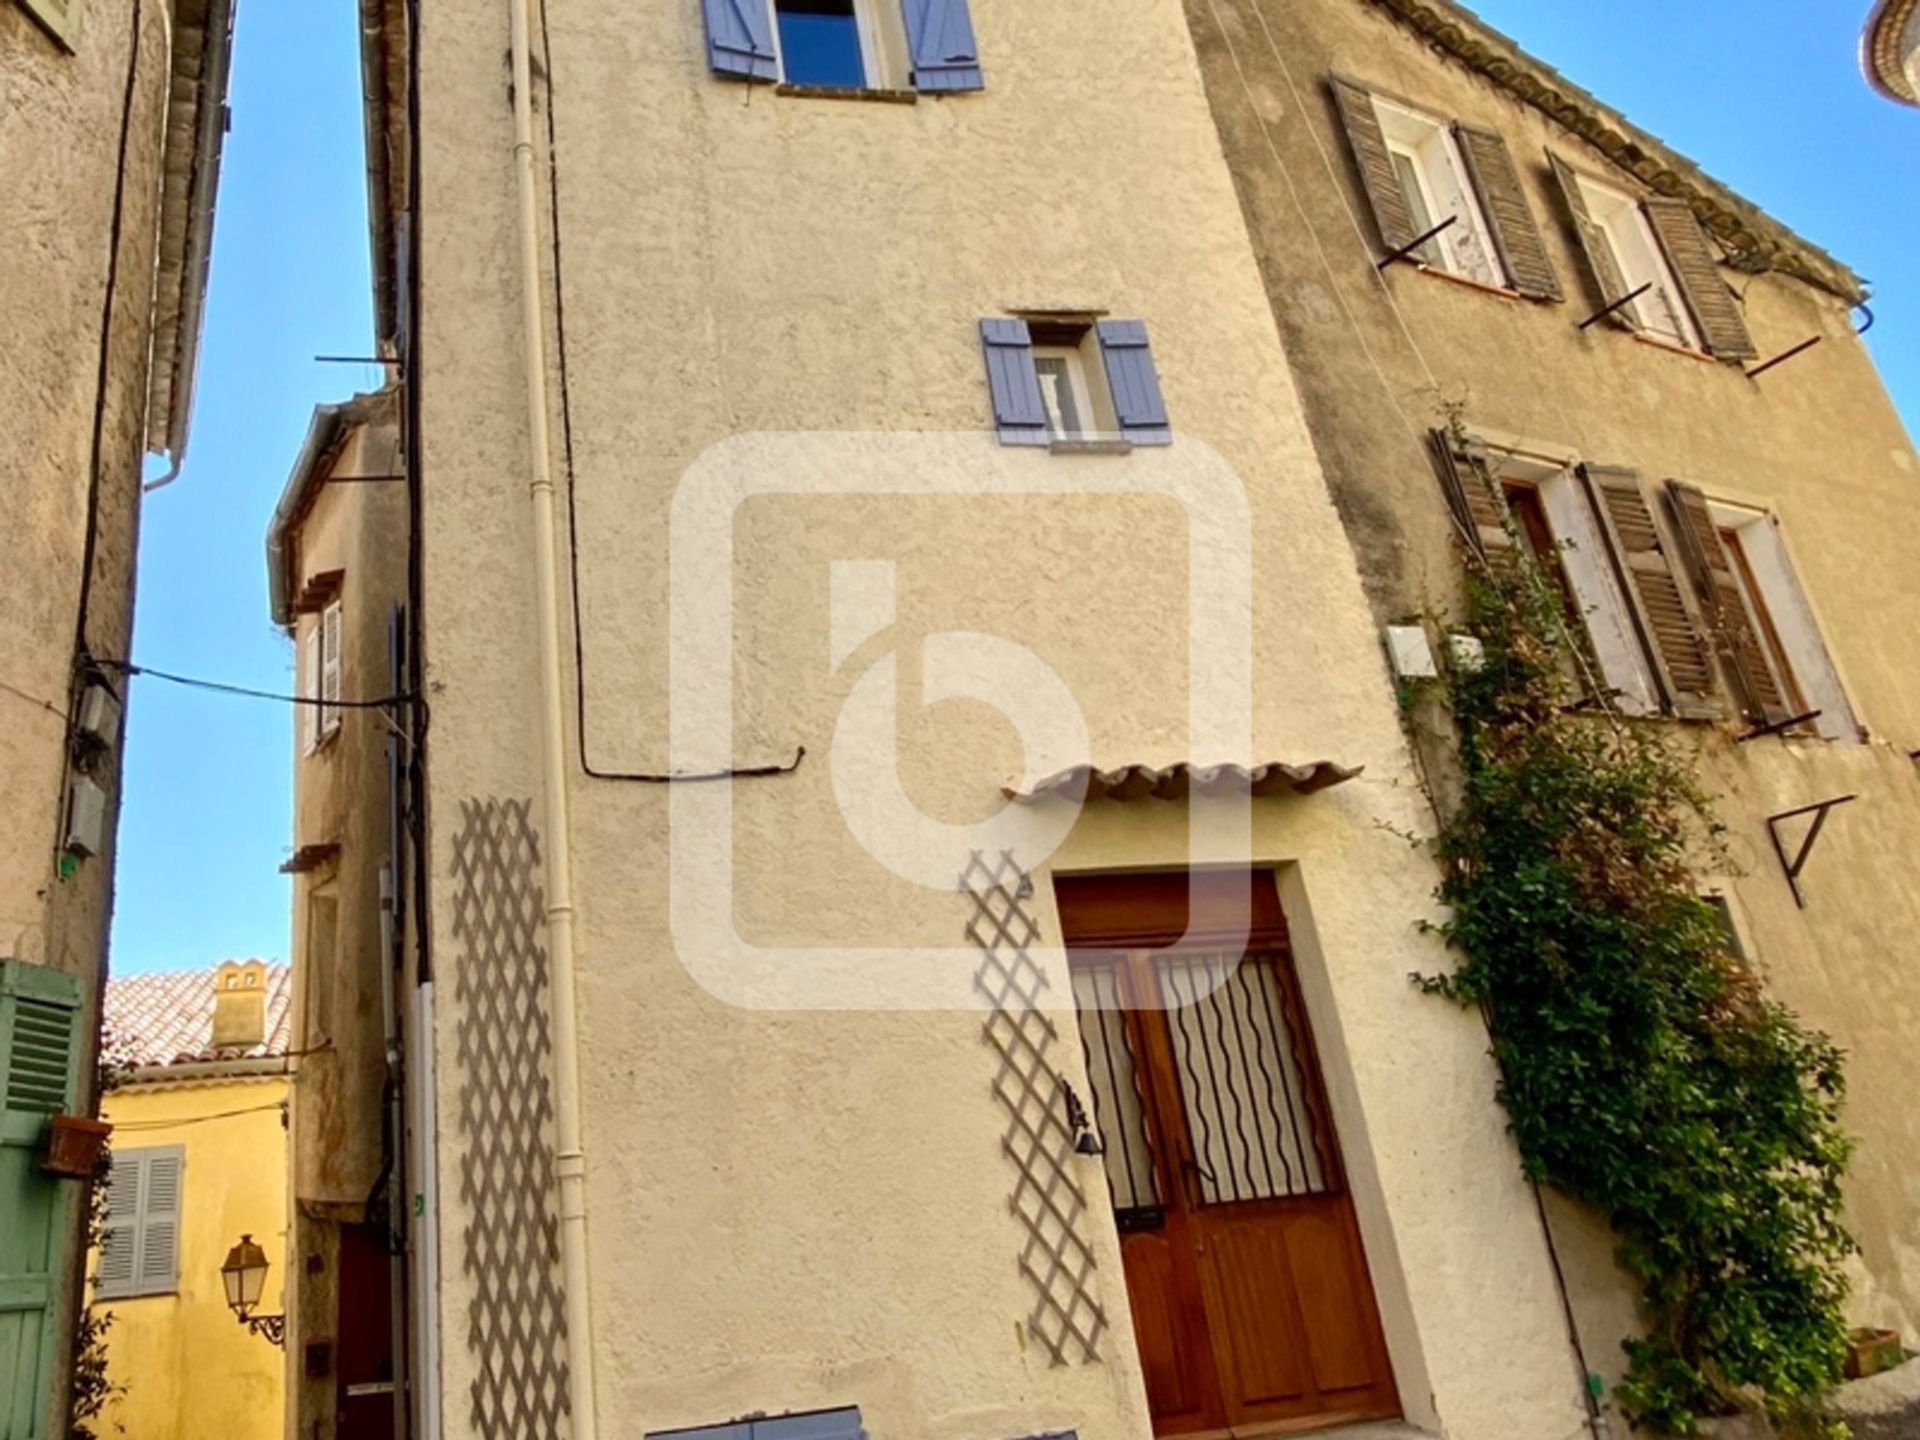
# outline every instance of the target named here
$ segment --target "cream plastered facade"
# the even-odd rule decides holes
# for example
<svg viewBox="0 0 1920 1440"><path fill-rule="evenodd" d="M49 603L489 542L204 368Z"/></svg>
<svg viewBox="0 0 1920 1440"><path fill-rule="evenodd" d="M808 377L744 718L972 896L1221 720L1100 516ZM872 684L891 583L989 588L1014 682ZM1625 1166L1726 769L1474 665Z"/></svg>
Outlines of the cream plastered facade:
<svg viewBox="0 0 1920 1440"><path fill-rule="evenodd" d="M292 1122L292 1224L301 1266L289 1285L287 1425L304 1440L342 1433L339 1361L345 1329L367 1320L341 1314L341 1226L368 1223L369 1198L381 1176L386 1053L383 1034L381 869L388 859L386 725L376 711L345 709L336 728L309 744L303 722L295 723L293 849L329 846L294 874L292 915L294 1075ZM342 406L321 451L304 472L285 534L290 636L298 658L322 622L324 605L340 604L341 695L351 700L389 694L388 613L405 595L406 490L395 480L333 482L338 477L391 476L399 472L392 394L362 395ZM324 1346L330 1363L310 1372L301 1356L309 1340Z"/></svg>
<svg viewBox="0 0 1920 1440"><path fill-rule="evenodd" d="M239 1323L226 1303L220 1265L245 1232L264 1249L270 1265L259 1313L280 1313L287 1274L287 1105L291 1089L285 1077L256 1077L129 1085L109 1093L101 1114L117 1127L111 1143L117 1151L178 1145L184 1154L176 1292L98 1302L114 1316L106 1337L109 1383L117 1388L99 1422L102 1433L131 1440L279 1440L283 1435L284 1352Z"/></svg>
<svg viewBox="0 0 1920 1440"><path fill-rule="evenodd" d="M928 884L901 877L847 823L894 776L920 810L954 825L994 815L1023 758L1013 726L977 700L921 705L923 641L956 629L998 636L1039 656L1070 692L1095 762L1336 759L1366 775L1321 795L1257 801L1241 838L1199 804L1197 857L1278 866L1407 1417L1465 1440L1573 1432L1584 1411L1538 1217L1495 1108L1485 1037L1472 1018L1416 994L1407 975L1447 963L1428 936L1434 873L1402 836L1428 824L1366 602L1271 316L1177 0L1096 6L974 0L985 92L884 105L775 93L710 76L694 0L555 9L535 95L554 462L576 503L584 717L566 705L596 1408L602 1433L637 1435L742 1415L857 1404L871 1436L989 1440L1067 1428L1093 1440L1150 1433L1114 1230L1091 1160L1093 1294L1111 1319L1096 1363L1054 1366L1024 1327L1032 1306L979 1009L956 858ZM502 4L458 0L427 29L421 61L421 422L433 950L438 992L441 1385L448 1436L506 1434L475 1407L482 1215L470 1168L495 1152L471 1116L504 1058L472 1050L489 964L486 904L542 886L534 857L487 872L462 845L478 802L531 800L543 854L536 618ZM1103 311L1147 323L1176 441L1126 454L1060 455L996 444L976 323L1019 309ZM1161 802L1091 810L1037 869L1034 901L1054 1004L1068 1004L1049 880L1056 871L1163 867L1189 858L1188 810ZM716 473L769 484L726 525L731 558L672 538L675 495L708 496ZM835 746L860 684L892 658L902 685L896 753ZM756 944L825 952L769 967L776 991L803 974L841 985L756 1010L728 956L728 924ZM892 622L835 634L834 562L892 561ZM791 775L692 788L592 778L578 761L581 723L592 768L633 773L804 760ZM672 660L671 585L696 613L730 597L727 677L698 645ZM544 135L553 107L568 385L562 402ZM673 869L706 877L730 840L733 894L674 901ZM1231 572L1243 541L1247 596L1189 604L1190 581ZM1244 701L1246 754L1191 753ZM1226 528L1173 495L1230 476ZM1086 1093L1071 1009L1055 1012L1057 1064ZM1190 660L1190 633L1231 636L1241 624L1245 658ZM731 736L706 717L671 726L673 698L721 699ZM861 974L860 946L892 957Z"/></svg>
<svg viewBox="0 0 1920 1440"><path fill-rule="evenodd" d="M1389 10L1430 11L1477 47L1508 55L1503 72L1575 97L1571 109L1616 129L1619 117L1444 4L1193 0L1188 4L1216 116L1304 405L1379 622L1401 622L1456 606L1461 564L1424 435L1456 412L1469 430L1530 451L1637 469L1649 484L1680 477L1715 497L1771 512L1865 741L1769 737L1736 744L1734 723L1685 726L1726 831L1725 856L1705 861L1704 884L1726 895L1746 951L1770 990L1848 1051L1846 1123L1860 1143L1848 1187L1849 1217L1861 1246L1851 1310L1856 1321L1920 1335L1920 1122L1905 1094L1920 996L1913 959L1920 910L1909 872L1920 847L1920 685L1907 639L1920 617L1920 543L1907 519L1920 463L1856 329L1848 298L1787 275L1720 272L1736 291L1762 360L1817 337L1819 345L1753 380L1735 366L1662 349L1602 323L1582 332L1576 324L1598 308L1543 152L1637 194L1646 188L1575 134L1394 19ZM1436 116L1496 129L1508 143L1567 301L1539 305L1396 265L1381 283L1371 268L1383 253L1325 84L1335 71ZM1553 1206L1590 1365L1611 1379L1625 1365L1616 1342L1635 1322L1603 1228L1558 1201ZM1798 909L1768 835L1767 816L1849 794L1859 798L1833 812L1802 872L1806 909ZM1713 187L1641 135L1650 168ZM1792 117L1782 112L1755 121L1792 144ZM1804 819L1781 828L1789 857L1807 829ZM1446 749L1437 728L1426 735L1438 769Z"/></svg>

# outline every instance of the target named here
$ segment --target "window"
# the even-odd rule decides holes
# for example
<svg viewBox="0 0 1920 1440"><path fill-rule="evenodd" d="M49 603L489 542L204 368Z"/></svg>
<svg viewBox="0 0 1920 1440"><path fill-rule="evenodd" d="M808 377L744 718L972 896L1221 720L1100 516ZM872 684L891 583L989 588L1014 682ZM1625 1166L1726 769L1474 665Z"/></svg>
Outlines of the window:
<svg viewBox="0 0 1920 1440"><path fill-rule="evenodd" d="M305 1014L305 1046L318 1047L331 1041L333 1026L333 1001L336 979L338 932L338 898L331 890L311 892L308 901L306 945L301 983Z"/></svg>
<svg viewBox="0 0 1920 1440"><path fill-rule="evenodd" d="M759 1416L690 1429L648 1432L645 1440L867 1440L858 1407L847 1408L773 1416Z"/></svg>
<svg viewBox="0 0 1920 1440"><path fill-rule="evenodd" d="M1725 893L1711 892L1700 897L1709 905L1720 928L1728 953L1743 967L1750 965L1750 959L1735 919L1731 901Z"/></svg>
<svg viewBox="0 0 1920 1440"><path fill-rule="evenodd" d="M96 1278L98 1299L125 1298L173 1293L177 1290L179 1234L185 1150L178 1145L115 1151L108 1188L107 1211Z"/></svg>
<svg viewBox="0 0 1920 1440"><path fill-rule="evenodd" d="M1702 339L1689 314L1683 294L1648 219L1638 202L1631 196L1582 174L1577 180L1587 211L1628 294L1644 285L1652 287L1626 307L1642 329L1691 349L1703 349Z"/></svg>
<svg viewBox="0 0 1920 1440"><path fill-rule="evenodd" d="M782 77L787 83L842 88L865 88L869 69L860 16L856 12L855 0L775 0Z"/></svg>
<svg viewBox="0 0 1920 1440"><path fill-rule="evenodd" d="M322 703L316 708L318 741L324 741L340 730L342 711L339 703L342 693L342 614L340 602L336 601L325 606L318 627L319 650L318 667L319 682L317 694Z"/></svg>
<svg viewBox="0 0 1920 1440"><path fill-rule="evenodd" d="M1048 315L1029 318L983 319L980 328L996 428L1002 444L1069 446L1105 442L1135 445L1171 444L1172 436L1146 329L1139 321Z"/></svg>
<svg viewBox="0 0 1920 1440"><path fill-rule="evenodd" d="M1422 234L1450 217L1455 222L1414 252L1426 264L1491 286L1505 283L1496 268L1485 219L1471 191L1453 134L1442 121L1375 96L1373 104L1403 199L1411 215L1414 235Z"/></svg>

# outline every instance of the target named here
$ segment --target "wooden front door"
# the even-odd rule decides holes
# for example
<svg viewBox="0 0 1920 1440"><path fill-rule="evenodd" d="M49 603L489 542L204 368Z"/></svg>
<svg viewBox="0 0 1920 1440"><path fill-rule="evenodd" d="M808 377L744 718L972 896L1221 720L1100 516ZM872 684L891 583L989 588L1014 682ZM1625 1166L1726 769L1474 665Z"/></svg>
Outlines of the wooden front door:
<svg viewBox="0 0 1920 1440"><path fill-rule="evenodd" d="M1270 872L1210 873L1191 891L1186 874L1060 879L1058 887L1103 1158L1120 1229L1127 1286L1156 1435L1272 1431L1400 1414L1361 1243Z"/></svg>

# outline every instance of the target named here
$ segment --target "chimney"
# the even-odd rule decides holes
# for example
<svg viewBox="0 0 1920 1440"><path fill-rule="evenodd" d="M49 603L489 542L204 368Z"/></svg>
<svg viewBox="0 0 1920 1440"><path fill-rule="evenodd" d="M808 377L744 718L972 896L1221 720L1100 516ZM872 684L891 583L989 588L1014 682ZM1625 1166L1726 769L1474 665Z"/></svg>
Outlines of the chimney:
<svg viewBox="0 0 1920 1440"><path fill-rule="evenodd" d="M212 1037L213 1049L248 1048L264 1043L266 1036L266 1004L265 985L267 968L265 962L255 959L242 962L229 960L221 963L216 972Z"/></svg>

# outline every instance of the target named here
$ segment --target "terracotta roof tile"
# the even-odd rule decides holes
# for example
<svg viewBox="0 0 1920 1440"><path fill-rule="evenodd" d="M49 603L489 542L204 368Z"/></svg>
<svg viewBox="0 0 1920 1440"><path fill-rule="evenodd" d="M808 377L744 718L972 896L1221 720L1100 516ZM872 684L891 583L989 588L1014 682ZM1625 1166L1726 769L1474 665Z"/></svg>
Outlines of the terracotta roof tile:
<svg viewBox="0 0 1920 1440"><path fill-rule="evenodd" d="M160 1066L217 1060L271 1058L287 1055L290 1035L291 967L285 963L266 966L266 1042L255 1047L211 1049L216 967L134 975L110 980L106 989L105 1018L122 1047L124 1063L140 1066Z"/></svg>
<svg viewBox="0 0 1920 1440"><path fill-rule="evenodd" d="M1354 779L1362 771L1323 760L1297 766L1278 762L1249 766L1234 764L1201 767L1182 762L1163 768L1134 763L1104 770L1088 765L1075 766L1039 782L1029 792L1007 786L1002 792L1017 803L1029 804L1050 798L1070 800L1109 799L1123 802L1149 797L1171 800L1198 794L1244 793L1261 797L1287 791L1306 794Z"/></svg>

